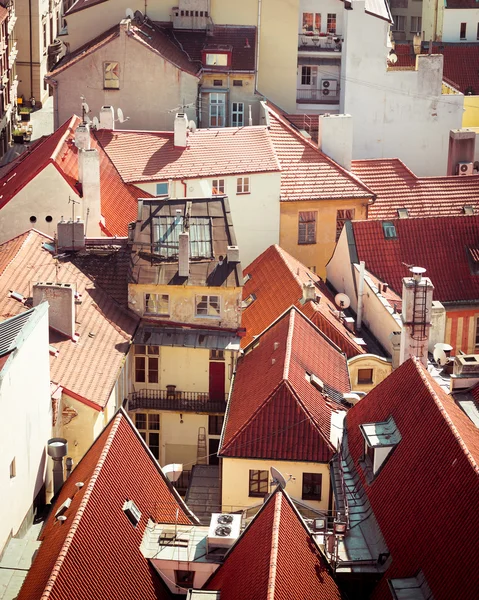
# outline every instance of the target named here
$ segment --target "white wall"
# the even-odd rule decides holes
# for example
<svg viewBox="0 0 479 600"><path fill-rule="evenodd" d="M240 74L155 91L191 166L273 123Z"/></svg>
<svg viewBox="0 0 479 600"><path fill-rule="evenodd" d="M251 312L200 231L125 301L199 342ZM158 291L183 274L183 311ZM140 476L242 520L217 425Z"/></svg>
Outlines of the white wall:
<svg viewBox="0 0 479 600"><path fill-rule="evenodd" d="M443 22L442 41L448 42L477 43L477 29L479 21L479 8L475 9L445 9L444 12ZM466 30L466 39L460 39L460 27L461 23L467 23Z"/></svg>
<svg viewBox="0 0 479 600"><path fill-rule="evenodd" d="M345 40L342 52L342 83L341 112L352 114L354 124L353 145L353 159L382 158L398 157L419 176L446 175L449 131L461 127L464 97L460 95L441 96L442 68L442 55L422 55L418 57L418 71L405 70L386 71L386 60L389 50L389 24L385 21L365 13L363 0L352 0L353 10L345 11Z"/></svg>
<svg viewBox="0 0 479 600"><path fill-rule="evenodd" d="M29 332L28 336L0 372L0 555L10 534L16 534L33 502L44 483L46 460L46 444L51 435L52 421L50 389L48 303L43 303L38 307L24 331ZM15 458L16 476L10 479L10 464Z"/></svg>
<svg viewBox="0 0 479 600"><path fill-rule="evenodd" d="M302 26L302 16L305 12L321 14L321 32L327 33L327 13L336 14L336 35L341 37L343 30L343 4L335 0L300 0L300 4L298 20L298 32L301 33L303 31Z"/></svg>

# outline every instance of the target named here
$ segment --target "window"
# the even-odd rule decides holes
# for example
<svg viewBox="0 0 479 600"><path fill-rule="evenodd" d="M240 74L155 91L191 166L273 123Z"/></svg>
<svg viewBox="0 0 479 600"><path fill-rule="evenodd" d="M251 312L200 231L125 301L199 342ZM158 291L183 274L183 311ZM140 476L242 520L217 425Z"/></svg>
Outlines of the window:
<svg viewBox="0 0 479 600"><path fill-rule="evenodd" d="M243 80L234 79L233 82L233 86L235 87L239 87L243 86Z"/></svg>
<svg viewBox="0 0 479 600"><path fill-rule="evenodd" d="M219 80L215 79L213 82L213 85L216 86L221 87L223 84L223 80Z"/></svg>
<svg viewBox="0 0 479 600"><path fill-rule="evenodd" d="M397 237L396 229L394 224L395 223L387 221L383 221L382 224L385 239L396 239Z"/></svg>
<svg viewBox="0 0 479 600"><path fill-rule="evenodd" d="M327 32L333 34L337 33L336 32L336 14L328 14L327 17Z"/></svg>
<svg viewBox="0 0 479 600"><path fill-rule="evenodd" d="M212 182L212 193L213 195L218 194L224 194L225 192L225 180L223 179L213 179Z"/></svg>
<svg viewBox="0 0 479 600"><path fill-rule="evenodd" d="M394 24L393 25L393 30L396 31L405 31L406 27L406 17L401 15L393 15Z"/></svg>
<svg viewBox="0 0 479 600"><path fill-rule="evenodd" d="M397 209L398 217L401 218L407 218L409 217L408 210L407 208L399 208Z"/></svg>
<svg viewBox="0 0 479 600"><path fill-rule="evenodd" d="M301 75L301 85L305 85L315 87L317 86L317 66L302 66Z"/></svg>
<svg viewBox="0 0 479 600"><path fill-rule="evenodd" d="M479 40L479 24L478 22L477 29L476 39Z"/></svg>
<svg viewBox="0 0 479 600"><path fill-rule="evenodd" d="M336 226L336 242L338 241L345 222L349 220L353 220L355 216L355 209L343 209L337 211Z"/></svg>
<svg viewBox="0 0 479 600"><path fill-rule="evenodd" d="M321 501L322 481L322 475L315 473L303 473L302 490L302 499L307 500L314 500Z"/></svg>
<svg viewBox="0 0 479 600"><path fill-rule="evenodd" d="M422 17L416 16L418 17L411 17L411 27L410 31L413 33L417 33L420 34L422 30Z"/></svg>
<svg viewBox="0 0 479 600"><path fill-rule="evenodd" d="M244 127L244 103L240 102L232 102L231 119L231 127Z"/></svg>
<svg viewBox="0 0 479 600"><path fill-rule="evenodd" d="M476 319L475 339L475 346L478 347L479 345L479 318Z"/></svg>
<svg viewBox="0 0 479 600"><path fill-rule="evenodd" d="M314 33L319 34L321 30L321 14L317 13L303 13L303 33L310 32Z"/></svg>
<svg viewBox="0 0 479 600"><path fill-rule="evenodd" d="M473 215L475 214L474 210L474 206L470 205L464 205L463 208L463 213L466 215Z"/></svg>
<svg viewBox="0 0 479 600"><path fill-rule="evenodd" d="M169 185L166 181L161 183L157 183L156 186L156 196L163 196L168 195L169 191Z"/></svg>
<svg viewBox="0 0 479 600"><path fill-rule="evenodd" d="M360 425L360 429L363 436L365 445L363 458L362 460L367 480L370 484L374 478L382 467L392 451L400 442L402 437L391 415L385 422L369 423Z"/></svg>
<svg viewBox="0 0 479 600"><path fill-rule="evenodd" d="M225 357L224 350L219 350L214 349L210 350L210 360L223 361L225 360Z"/></svg>
<svg viewBox="0 0 479 600"><path fill-rule="evenodd" d="M206 52L205 64L208 66L228 66L229 62L229 57L228 53L210 53Z"/></svg>
<svg viewBox="0 0 479 600"><path fill-rule="evenodd" d="M160 435L159 433L160 429L160 415L153 413L135 413L135 424L137 429L150 449L155 458L159 461Z"/></svg>
<svg viewBox="0 0 479 600"><path fill-rule="evenodd" d="M184 220L183 216L161 216L152 218L153 252L161 257L169 259L177 259L179 251L179 235L183 230L183 224ZM189 220L189 236L190 256L193 258L213 258L213 253L211 231L211 221L210 217L191 217Z"/></svg>
<svg viewBox="0 0 479 600"><path fill-rule="evenodd" d="M238 178L237 179L237 194L243 194L250 193L250 178L248 177L240 177Z"/></svg>
<svg viewBox="0 0 479 600"><path fill-rule="evenodd" d="M104 89L120 89L119 70L119 62L104 62Z"/></svg>
<svg viewBox="0 0 479 600"><path fill-rule="evenodd" d="M45 20L42 24L43 32L43 54L45 55L47 52L47 24Z"/></svg>
<svg viewBox="0 0 479 600"><path fill-rule="evenodd" d="M373 383L373 369L358 369L358 376L357 381L358 385L361 384L369 384Z"/></svg>
<svg viewBox="0 0 479 600"><path fill-rule="evenodd" d="M196 317L205 317L220 318L220 311L221 305L219 296L202 295L196 297Z"/></svg>
<svg viewBox="0 0 479 600"><path fill-rule="evenodd" d="M159 347L155 346L135 345L135 381L138 383L159 383Z"/></svg>
<svg viewBox="0 0 479 600"><path fill-rule="evenodd" d="M169 295L165 294L150 294L146 293L145 296L145 313L152 314L169 315Z"/></svg>
<svg viewBox="0 0 479 600"><path fill-rule="evenodd" d="M14 458L10 464L10 477L11 479L16 477L16 459Z"/></svg>
<svg viewBox="0 0 479 600"><path fill-rule="evenodd" d="M269 479L267 470L249 470L249 497L263 497L267 495L269 490Z"/></svg>
<svg viewBox="0 0 479 600"><path fill-rule="evenodd" d="M298 244L316 244L316 224L317 212L313 211L307 212L299 212L298 231Z"/></svg>
<svg viewBox="0 0 479 600"><path fill-rule="evenodd" d="M208 420L208 435L221 435L224 420L224 416L209 415Z"/></svg>
<svg viewBox="0 0 479 600"><path fill-rule="evenodd" d="M467 23L461 23L460 26L460 38L461 40L465 40L466 38L466 31Z"/></svg>
<svg viewBox="0 0 479 600"><path fill-rule="evenodd" d="M245 309L251 305L256 299L256 295L253 293L252 293L242 301L241 306L242 309Z"/></svg>
<svg viewBox="0 0 479 600"><path fill-rule="evenodd" d="M175 570L175 581L177 585L183 588L187 588L189 589L193 587L195 571Z"/></svg>
<svg viewBox="0 0 479 600"><path fill-rule="evenodd" d="M225 109L226 95L223 93L210 93L209 112L209 127L225 127Z"/></svg>

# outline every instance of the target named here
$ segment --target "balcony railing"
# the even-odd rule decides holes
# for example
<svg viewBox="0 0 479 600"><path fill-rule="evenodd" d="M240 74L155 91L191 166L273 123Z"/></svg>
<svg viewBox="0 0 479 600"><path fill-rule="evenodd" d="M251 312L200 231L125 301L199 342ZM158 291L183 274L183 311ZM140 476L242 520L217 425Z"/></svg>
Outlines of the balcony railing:
<svg viewBox="0 0 479 600"><path fill-rule="evenodd" d="M338 85L335 89L327 88L303 88L297 90L297 103L322 104L339 104L340 100L340 90Z"/></svg>
<svg viewBox="0 0 479 600"><path fill-rule="evenodd" d="M148 409L153 410L165 410L183 412L218 413L224 413L226 409L226 405L227 395L220 399L216 398L210 398L209 392L186 392L174 390L154 390L144 389L129 394L128 403L128 410Z"/></svg>
<svg viewBox="0 0 479 600"><path fill-rule="evenodd" d="M302 50L326 50L339 52L341 49L341 42L342 38L340 34L319 34L310 35L302 33L298 37L298 48Z"/></svg>

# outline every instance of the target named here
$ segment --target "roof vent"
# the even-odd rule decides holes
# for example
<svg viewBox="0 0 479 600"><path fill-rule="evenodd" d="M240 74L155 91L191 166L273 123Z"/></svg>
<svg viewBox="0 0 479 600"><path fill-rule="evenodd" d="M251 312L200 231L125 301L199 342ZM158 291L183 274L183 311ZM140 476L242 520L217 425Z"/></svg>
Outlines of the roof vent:
<svg viewBox="0 0 479 600"><path fill-rule="evenodd" d="M136 505L132 500L127 500L123 506L123 510L130 521L136 528L139 522L141 517L141 513L139 509Z"/></svg>

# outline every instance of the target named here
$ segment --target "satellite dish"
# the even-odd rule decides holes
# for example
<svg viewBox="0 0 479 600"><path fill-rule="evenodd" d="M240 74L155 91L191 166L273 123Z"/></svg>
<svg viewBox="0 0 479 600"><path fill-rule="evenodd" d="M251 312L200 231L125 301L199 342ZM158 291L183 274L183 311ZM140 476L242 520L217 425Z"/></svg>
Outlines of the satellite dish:
<svg viewBox="0 0 479 600"><path fill-rule="evenodd" d="M172 463L167 465L162 469L164 473L168 480L172 482L176 482L179 478L183 470L183 464Z"/></svg>
<svg viewBox="0 0 479 600"><path fill-rule="evenodd" d="M435 361L438 365L443 366L448 362L449 358L447 353L451 351L453 347L448 344L442 343L437 343L434 347L433 356Z"/></svg>
<svg viewBox="0 0 479 600"><path fill-rule="evenodd" d="M92 124L95 129L98 129L99 125L99 120L97 116L93 117Z"/></svg>
<svg viewBox="0 0 479 600"><path fill-rule="evenodd" d="M196 131L197 127L196 123L192 120L190 120L188 126L191 132L194 133Z"/></svg>
<svg viewBox="0 0 479 600"><path fill-rule="evenodd" d="M287 483L285 479L279 470L274 467L270 468L271 475L273 479L273 484L277 484L284 488L286 487L286 483Z"/></svg>
<svg viewBox="0 0 479 600"><path fill-rule="evenodd" d="M120 123L123 123L125 119L124 120L124 115L122 110L123 109L119 108L117 110L118 119Z"/></svg>
<svg viewBox="0 0 479 600"><path fill-rule="evenodd" d="M342 293L338 293L335 297L335 302L336 304L341 310L346 309L350 306L350 299L346 294Z"/></svg>
<svg viewBox="0 0 479 600"><path fill-rule="evenodd" d="M145 18L143 13L139 10L136 10L134 13L134 18L140 25L144 23Z"/></svg>
<svg viewBox="0 0 479 600"><path fill-rule="evenodd" d="M134 19L134 13L132 9L131 8L127 8L126 11L126 18L133 19Z"/></svg>
<svg viewBox="0 0 479 600"><path fill-rule="evenodd" d="M90 112L90 110L89 106L86 102L82 102L82 109L85 113L86 114Z"/></svg>

